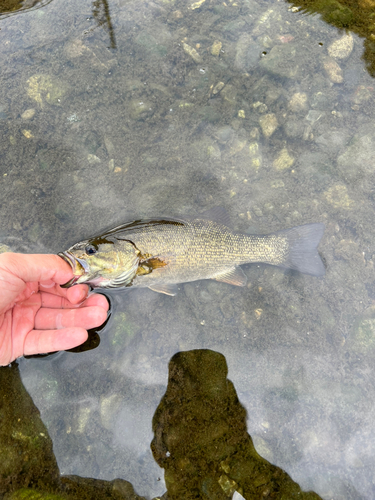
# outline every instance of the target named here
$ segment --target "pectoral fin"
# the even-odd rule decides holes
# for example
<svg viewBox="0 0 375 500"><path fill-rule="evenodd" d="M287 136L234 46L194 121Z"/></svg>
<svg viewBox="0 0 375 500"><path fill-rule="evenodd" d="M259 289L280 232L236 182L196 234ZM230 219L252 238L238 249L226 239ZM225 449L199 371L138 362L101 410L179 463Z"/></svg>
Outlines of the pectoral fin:
<svg viewBox="0 0 375 500"><path fill-rule="evenodd" d="M219 274L212 278L212 279L234 285L239 286L245 286L247 282L247 277L243 271L240 267L234 267Z"/></svg>
<svg viewBox="0 0 375 500"><path fill-rule="evenodd" d="M154 284L147 287L154 291L159 293L163 293L167 295L174 296L178 293L178 288L176 284Z"/></svg>

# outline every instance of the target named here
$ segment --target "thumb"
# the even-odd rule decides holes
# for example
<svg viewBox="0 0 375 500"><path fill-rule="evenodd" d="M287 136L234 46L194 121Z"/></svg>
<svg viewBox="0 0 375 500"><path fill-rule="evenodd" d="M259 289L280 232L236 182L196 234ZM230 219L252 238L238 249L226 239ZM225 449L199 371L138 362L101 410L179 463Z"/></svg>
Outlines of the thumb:
<svg viewBox="0 0 375 500"><path fill-rule="evenodd" d="M6 275L9 280L11 277L18 278L25 283L32 282L46 281L51 280L58 284L63 284L73 277L72 267L59 256L50 254L28 254L4 253L0 255L0 282Z"/></svg>

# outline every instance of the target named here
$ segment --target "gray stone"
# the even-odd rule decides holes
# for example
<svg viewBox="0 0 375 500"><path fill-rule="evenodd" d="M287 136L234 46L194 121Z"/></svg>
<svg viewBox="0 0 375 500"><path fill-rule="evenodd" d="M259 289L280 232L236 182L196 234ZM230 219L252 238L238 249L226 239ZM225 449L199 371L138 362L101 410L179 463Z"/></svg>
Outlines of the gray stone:
<svg viewBox="0 0 375 500"><path fill-rule="evenodd" d="M234 64L236 69L243 71L248 71L257 65L260 60L260 54L262 49L259 44L255 42L251 36L247 34L242 34L237 43L236 48L235 62Z"/></svg>
<svg viewBox="0 0 375 500"><path fill-rule="evenodd" d="M293 118L290 118L289 120L284 123L283 127L285 134L289 137L297 138L302 137L304 130L304 124L302 120L298 120Z"/></svg>
<svg viewBox="0 0 375 500"><path fill-rule="evenodd" d="M323 134L316 138L316 143L324 150L328 150L326 151L333 154L337 154L340 150L344 148L348 140L348 136L347 132L343 130L337 131L330 131Z"/></svg>
<svg viewBox="0 0 375 500"><path fill-rule="evenodd" d="M273 47L269 54L262 58L259 64L264 70L274 75L285 78L296 79L299 72L299 67L297 63L298 57L297 45L291 43L289 44L278 45Z"/></svg>
<svg viewBox="0 0 375 500"><path fill-rule="evenodd" d="M375 153L375 130L371 133L361 136L355 135L352 140L351 143L343 154L338 157L337 164L338 169L346 180L353 181L357 180L363 177L374 173Z"/></svg>

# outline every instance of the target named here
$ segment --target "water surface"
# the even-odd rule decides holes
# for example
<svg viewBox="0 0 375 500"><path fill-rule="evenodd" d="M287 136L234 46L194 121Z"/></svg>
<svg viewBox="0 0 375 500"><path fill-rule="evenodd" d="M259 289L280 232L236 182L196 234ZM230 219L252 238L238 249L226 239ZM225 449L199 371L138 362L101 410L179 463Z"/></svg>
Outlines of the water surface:
<svg viewBox="0 0 375 500"><path fill-rule="evenodd" d="M284 470L305 490L313 490L324 499L374 499L375 384L374 193L374 84L368 59L363 61L364 41L359 31L343 31L284 2L246 0L193 2L111 0L106 2L56 0L20 14L0 18L0 159L0 241L16 251L57 252L103 229L139 217L197 214L217 205L227 208L235 231L266 233L309 222L325 222L326 230L320 249L328 270L322 279L261 265L244 266L249 282L245 289L211 281L182 284L176 297L164 296L143 288L112 296L112 316L100 334L100 346L84 352L66 352L19 361L22 379L48 428L60 473L109 480L120 477L131 482L139 495L152 498L166 491L162 470L151 455L152 419L168 383L168 363L176 352L206 348L225 355L231 380L247 413L247 430L261 456Z"/></svg>

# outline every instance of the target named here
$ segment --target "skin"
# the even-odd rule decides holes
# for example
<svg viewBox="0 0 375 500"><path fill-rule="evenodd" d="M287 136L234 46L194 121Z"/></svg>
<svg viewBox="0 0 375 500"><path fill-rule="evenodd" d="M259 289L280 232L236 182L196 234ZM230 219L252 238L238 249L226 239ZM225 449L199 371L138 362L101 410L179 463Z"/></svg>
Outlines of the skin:
<svg viewBox="0 0 375 500"><path fill-rule="evenodd" d="M55 255L27 255L11 253L0 254L0 366L5 366L20 356L51 352L73 348L83 343L88 338L87 330L99 326L107 319L108 303L103 295L93 294L88 297L88 285L80 285L67 289L62 289L59 285L66 283L73 277L72 269L64 260Z"/></svg>

